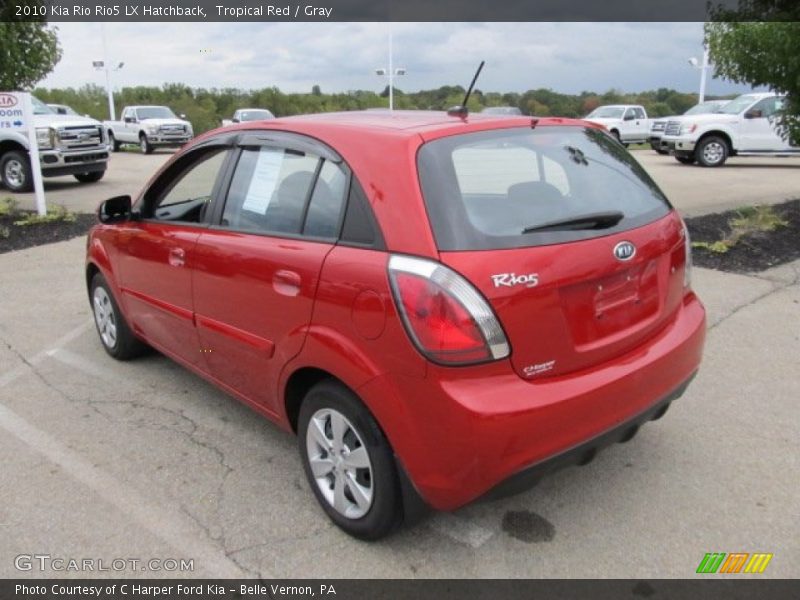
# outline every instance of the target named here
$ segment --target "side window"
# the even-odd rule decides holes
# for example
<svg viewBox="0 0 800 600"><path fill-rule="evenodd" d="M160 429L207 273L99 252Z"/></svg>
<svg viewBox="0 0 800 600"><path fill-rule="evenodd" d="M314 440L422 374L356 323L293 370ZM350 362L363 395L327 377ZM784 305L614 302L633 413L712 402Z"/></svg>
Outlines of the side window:
<svg viewBox="0 0 800 600"><path fill-rule="evenodd" d="M769 98L765 98L754 105L751 110L760 110L762 114L762 117L768 118L774 116L776 112L780 111L783 107L783 98L771 97Z"/></svg>
<svg viewBox="0 0 800 600"><path fill-rule="evenodd" d="M635 118L635 109L631 108L626 109L623 119L628 119Z"/></svg>
<svg viewBox="0 0 800 600"><path fill-rule="evenodd" d="M300 234L302 230L304 215L312 184L322 159L314 155L286 149L262 147L257 149L246 148L242 152L233 177L222 217L222 225L234 229L249 231Z"/></svg>
<svg viewBox="0 0 800 600"><path fill-rule="evenodd" d="M641 108L636 108L634 109L635 117L638 119L643 119L645 118L645 114L643 109Z"/></svg>
<svg viewBox="0 0 800 600"><path fill-rule="evenodd" d="M145 196L145 217L166 221L197 223L201 222L211 201L213 189L227 153L224 148L216 148L192 157L187 157L188 163L179 164L165 173L148 191Z"/></svg>
<svg viewBox="0 0 800 600"><path fill-rule="evenodd" d="M337 165L329 161L324 161L311 198L303 230L303 234L315 237L332 238L337 236L347 180L347 174Z"/></svg>

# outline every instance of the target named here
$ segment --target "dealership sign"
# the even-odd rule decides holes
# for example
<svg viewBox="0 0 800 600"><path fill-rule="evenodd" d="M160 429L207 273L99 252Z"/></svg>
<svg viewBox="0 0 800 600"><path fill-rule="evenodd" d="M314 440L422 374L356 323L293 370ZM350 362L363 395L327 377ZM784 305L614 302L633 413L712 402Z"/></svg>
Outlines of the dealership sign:
<svg viewBox="0 0 800 600"><path fill-rule="evenodd" d="M24 104L22 94L16 93L0 92L0 130L7 129L24 129L29 119L25 116Z"/></svg>

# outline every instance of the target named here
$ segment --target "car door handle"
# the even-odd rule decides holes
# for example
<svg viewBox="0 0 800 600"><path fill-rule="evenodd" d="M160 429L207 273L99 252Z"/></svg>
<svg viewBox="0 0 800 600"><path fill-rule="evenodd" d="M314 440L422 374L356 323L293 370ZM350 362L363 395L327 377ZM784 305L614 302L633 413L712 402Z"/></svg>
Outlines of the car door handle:
<svg viewBox="0 0 800 600"><path fill-rule="evenodd" d="M185 262L185 252L183 248L173 248L169 250L169 254L168 261L171 266L180 267L184 266Z"/></svg>
<svg viewBox="0 0 800 600"><path fill-rule="evenodd" d="M284 295L293 297L298 295L300 292L302 280L298 273L291 271L282 269L275 272L273 279L273 287L277 293Z"/></svg>

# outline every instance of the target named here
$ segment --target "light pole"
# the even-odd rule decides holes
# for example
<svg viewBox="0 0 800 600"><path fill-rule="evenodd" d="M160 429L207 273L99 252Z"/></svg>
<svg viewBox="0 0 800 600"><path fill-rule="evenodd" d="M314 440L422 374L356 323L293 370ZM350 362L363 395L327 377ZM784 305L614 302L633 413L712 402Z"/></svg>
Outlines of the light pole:
<svg viewBox="0 0 800 600"><path fill-rule="evenodd" d="M375 73L380 76L384 76L388 77L389 85L389 110L393 111L393 82L394 76L402 76L406 74L406 68L393 68L393 50L392 35L390 32L389 37L389 65L388 69L384 68L379 68L375 70Z"/></svg>
<svg viewBox="0 0 800 600"><path fill-rule="evenodd" d="M702 62L694 57L688 59L689 64L694 67L700 69L701 73L699 97L699 103L704 103L706 85L707 71L709 67L709 53L707 47L704 47Z"/></svg>
<svg viewBox="0 0 800 600"><path fill-rule="evenodd" d="M110 69L108 61L108 57L105 27L105 23L101 23L103 47L103 60L93 61L93 67L97 70L105 69L106 79L106 87L108 100L110 120L112 121L116 120L114 103L110 77ZM118 71L124 66L124 62L119 62L117 66L112 70Z"/></svg>

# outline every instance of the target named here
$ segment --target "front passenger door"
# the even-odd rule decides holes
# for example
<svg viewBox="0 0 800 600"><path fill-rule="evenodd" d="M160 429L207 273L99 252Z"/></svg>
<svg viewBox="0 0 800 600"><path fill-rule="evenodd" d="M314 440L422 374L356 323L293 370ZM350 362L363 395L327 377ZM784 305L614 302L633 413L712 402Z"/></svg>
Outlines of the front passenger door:
<svg viewBox="0 0 800 600"><path fill-rule="evenodd" d="M120 243L125 249L120 255L119 273L123 297L132 326L158 349L192 365L203 366L203 359L194 324L191 270L193 266L195 244L209 217L209 209L220 185L222 172L228 152L227 147L207 147L189 152L170 167L146 190L137 206L140 212L140 218L131 222L120 232Z"/></svg>

